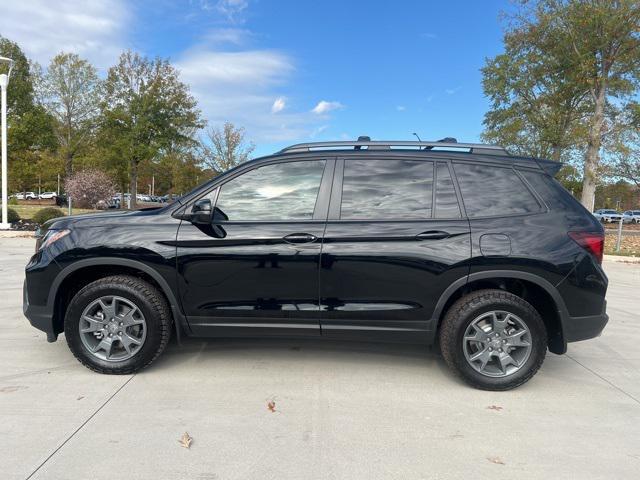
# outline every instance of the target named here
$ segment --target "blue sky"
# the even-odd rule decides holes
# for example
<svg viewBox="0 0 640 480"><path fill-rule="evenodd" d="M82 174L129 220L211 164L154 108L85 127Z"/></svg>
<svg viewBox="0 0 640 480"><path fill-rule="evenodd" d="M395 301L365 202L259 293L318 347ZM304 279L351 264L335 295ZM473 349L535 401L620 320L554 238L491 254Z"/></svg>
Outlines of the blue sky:
<svg viewBox="0 0 640 480"><path fill-rule="evenodd" d="M207 120L214 126L228 120L246 128L248 136L257 145L256 154L268 154L288 144L305 141L352 138L365 133L375 139L410 139L415 131L425 140L453 136L462 141L477 141L482 130L482 118L489 104L482 94L480 69L486 58L501 52L502 24L499 13L510 7L506 1L324 1L258 0L212 0L127 2L122 0L81 1L5 0L0 23L0 34L19 42L27 54L43 65L59 50L74 51L94 62L104 73L125 47L147 55L169 57L181 71L182 79L190 85Z"/></svg>

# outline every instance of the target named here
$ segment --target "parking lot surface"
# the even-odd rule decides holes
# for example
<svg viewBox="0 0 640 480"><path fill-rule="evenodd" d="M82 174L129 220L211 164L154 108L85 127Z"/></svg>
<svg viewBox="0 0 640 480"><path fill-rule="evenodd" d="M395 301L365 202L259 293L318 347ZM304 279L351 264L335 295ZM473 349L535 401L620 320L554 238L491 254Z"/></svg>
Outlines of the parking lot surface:
<svg viewBox="0 0 640 480"><path fill-rule="evenodd" d="M106 376L90 372L73 358L62 335L56 343L48 344L44 334L32 328L21 313L23 269L34 248L34 239L0 239L0 477L4 479L374 479L558 478L563 479L638 479L640 462L640 264L604 263L610 280L608 299L609 324L600 338L570 345L567 356L549 355L535 379L515 390L501 393L476 391L454 378L437 353L422 346L332 342L319 340L184 340L182 346L172 343L151 368L132 376ZM194 439L189 450L178 442L185 431Z"/></svg>

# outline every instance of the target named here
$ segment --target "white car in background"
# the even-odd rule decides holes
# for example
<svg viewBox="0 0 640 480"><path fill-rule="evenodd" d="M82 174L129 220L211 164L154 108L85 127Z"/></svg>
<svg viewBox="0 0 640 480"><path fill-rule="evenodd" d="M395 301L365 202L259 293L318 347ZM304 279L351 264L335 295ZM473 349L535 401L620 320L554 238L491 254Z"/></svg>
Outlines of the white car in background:
<svg viewBox="0 0 640 480"><path fill-rule="evenodd" d="M623 223L640 223L640 210L628 210L623 213Z"/></svg>
<svg viewBox="0 0 640 480"><path fill-rule="evenodd" d="M40 199L55 199L57 196L56 192L42 192L39 196Z"/></svg>
<svg viewBox="0 0 640 480"><path fill-rule="evenodd" d="M599 220L604 223L619 222L623 215L615 210L611 209L600 209L595 211L593 215Z"/></svg>
<svg viewBox="0 0 640 480"><path fill-rule="evenodd" d="M19 200L30 199L38 199L38 196L33 192L19 192L15 194L14 193L13 197Z"/></svg>

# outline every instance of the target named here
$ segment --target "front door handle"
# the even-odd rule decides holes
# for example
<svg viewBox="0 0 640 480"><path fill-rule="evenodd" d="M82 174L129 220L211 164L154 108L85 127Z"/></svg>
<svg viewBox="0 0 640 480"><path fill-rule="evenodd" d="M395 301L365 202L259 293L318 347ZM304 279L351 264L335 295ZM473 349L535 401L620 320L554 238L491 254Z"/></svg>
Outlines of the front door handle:
<svg viewBox="0 0 640 480"><path fill-rule="evenodd" d="M451 236L448 232L440 231L426 231L416 235L416 238L420 240L434 240L443 239L447 238Z"/></svg>
<svg viewBox="0 0 640 480"><path fill-rule="evenodd" d="M316 236L311 234L305 233L293 233L283 237L283 240L288 243L296 244L309 243L313 242L318 239Z"/></svg>

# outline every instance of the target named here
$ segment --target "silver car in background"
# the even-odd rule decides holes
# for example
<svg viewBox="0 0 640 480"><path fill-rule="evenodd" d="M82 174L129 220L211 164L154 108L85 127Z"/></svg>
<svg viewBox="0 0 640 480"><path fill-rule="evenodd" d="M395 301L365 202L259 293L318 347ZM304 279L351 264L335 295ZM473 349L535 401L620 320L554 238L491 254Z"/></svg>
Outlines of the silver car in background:
<svg viewBox="0 0 640 480"><path fill-rule="evenodd" d="M599 220L604 223L619 222L623 215L615 210L611 209L600 209L595 211L593 215Z"/></svg>
<svg viewBox="0 0 640 480"><path fill-rule="evenodd" d="M640 210L628 210L623 213L623 223L640 223Z"/></svg>

